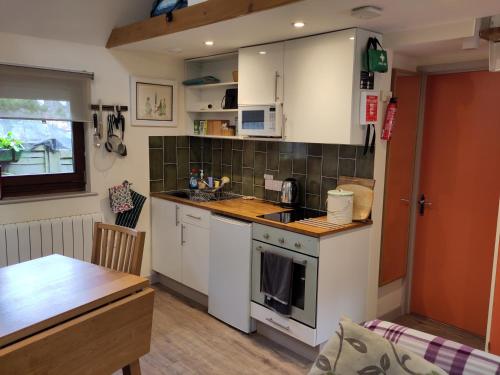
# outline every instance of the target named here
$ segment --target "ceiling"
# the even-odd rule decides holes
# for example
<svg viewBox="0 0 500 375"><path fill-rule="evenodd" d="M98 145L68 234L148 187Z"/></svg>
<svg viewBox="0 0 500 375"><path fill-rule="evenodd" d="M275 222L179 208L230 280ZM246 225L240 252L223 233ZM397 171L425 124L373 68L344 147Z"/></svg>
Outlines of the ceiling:
<svg viewBox="0 0 500 375"><path fill-rule="evenodd" d="M148 17L153 0L0 0L0 32L6 32L52 39L104 46L112 29L116 26L120 26L142 20Z"/></svg>
<svg viewBox="0 0 500 375"><path fill-rule="evenodd" d="M120 47L124 49L153 51L176 55L185 58L220 53L237 49L237 47L281 40L328 31L359 26L393 36L399 33L415 32L438 25L454 24L500 13L500 0L368 0L305 0L293 4L186 31ZM147 18L153 0L0 0L0 31L104 46L112 28ZM395 49L409 56L421 57L426 54L447 53L461 51L461 34L450 35L444 32L445 38L441 43L437 40L428 40L424 42L399 44ZM360 20L350 16L350 9L367 4L383 7L383 16L370 20ZM292 27L290 22L301 19L307 26L299 30ZM213 47L206 47L203 42L210 39L216 43ZM467 33L472 34L474 28L465 28Z"/></svg>

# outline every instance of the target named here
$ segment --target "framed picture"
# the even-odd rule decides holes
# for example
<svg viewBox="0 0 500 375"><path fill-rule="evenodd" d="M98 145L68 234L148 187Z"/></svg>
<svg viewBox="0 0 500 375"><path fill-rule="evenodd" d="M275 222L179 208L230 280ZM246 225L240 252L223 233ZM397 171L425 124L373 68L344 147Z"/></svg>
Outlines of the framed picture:
<svg viewBox="0 0 500 375"><path fill-rule="evenodd" d="M175 81L156 79L135 77L131 77L131 124L134 126L177 126L176 118L177 96L177 85Z"/></svg>

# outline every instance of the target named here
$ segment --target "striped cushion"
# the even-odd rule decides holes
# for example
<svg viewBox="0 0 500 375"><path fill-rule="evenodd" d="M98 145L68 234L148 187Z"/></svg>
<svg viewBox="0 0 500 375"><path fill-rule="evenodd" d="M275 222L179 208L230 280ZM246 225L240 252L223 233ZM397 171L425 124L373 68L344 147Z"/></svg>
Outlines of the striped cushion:
<svg viewBox="0 0 500 375"><path fill-rule="evenodd" d="M392 323L379 320L375 320L364 323L364 327L369 329L376 333L406 349L425 358L429 362L433 363L447 372L452 375L459 375L463 374L468 375L479 374L477 375L500 374L500 357L458 343Z"/></svg>

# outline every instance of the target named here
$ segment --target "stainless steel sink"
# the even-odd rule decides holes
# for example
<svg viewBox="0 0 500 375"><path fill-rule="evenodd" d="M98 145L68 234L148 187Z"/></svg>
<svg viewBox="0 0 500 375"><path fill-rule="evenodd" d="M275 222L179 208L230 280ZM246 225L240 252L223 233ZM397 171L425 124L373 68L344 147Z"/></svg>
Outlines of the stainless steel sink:
<svg viewBox="0 0 500 375"><path fill-rule="evenodd" d="M180 198L187 199L199 202L220 201L241 198L240 195L225 191L195 190L184 189L184 190L171 191L165 192L165 194Z"/></svg>

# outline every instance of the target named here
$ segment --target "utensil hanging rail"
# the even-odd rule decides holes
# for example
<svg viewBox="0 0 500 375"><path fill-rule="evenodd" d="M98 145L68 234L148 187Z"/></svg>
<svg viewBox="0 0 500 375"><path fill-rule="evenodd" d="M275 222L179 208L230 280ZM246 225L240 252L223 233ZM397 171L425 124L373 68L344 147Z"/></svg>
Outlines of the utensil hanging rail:
<svg viewBox="0 0 500 375"><path fill-rule="evenodd" d="M128 106L110 105L102 105L102 111L115 111L119 109L121 113L122 112L127 112L128 110ZM91 110L98 111L100 108L101 107L97 104L92 104L91 106Z"/></svg>

